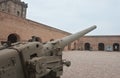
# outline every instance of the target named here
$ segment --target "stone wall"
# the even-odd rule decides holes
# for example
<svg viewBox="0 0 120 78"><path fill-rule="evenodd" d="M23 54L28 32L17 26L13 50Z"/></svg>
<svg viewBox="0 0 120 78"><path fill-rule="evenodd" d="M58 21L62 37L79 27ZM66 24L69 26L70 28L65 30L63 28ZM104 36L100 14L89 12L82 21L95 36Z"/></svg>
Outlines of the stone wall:
<svg viewBox="0 0 120 78"><path fill-rule="evenodd" d="M26 18L26 16L27 4L23 2L22 2L19 0L0 0L0 11L1 11L14 15L19 17Z"/></svg>

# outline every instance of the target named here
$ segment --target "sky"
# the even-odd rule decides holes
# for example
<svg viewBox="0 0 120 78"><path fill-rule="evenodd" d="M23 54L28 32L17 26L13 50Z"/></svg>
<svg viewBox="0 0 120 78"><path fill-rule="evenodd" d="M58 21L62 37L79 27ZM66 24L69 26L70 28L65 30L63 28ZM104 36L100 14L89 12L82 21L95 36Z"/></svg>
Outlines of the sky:
<svg viewBox="0 0 120 78"><path fill-rule="evenodd" d="M73 33L80 31L93 25L97 25L97 29L96 29L88 34L89 35L120 35L120 0L21 0L24 1L26 3L28 3L27 18L37 22L45 24L49 26L63 30L68 32Z"/></svg>

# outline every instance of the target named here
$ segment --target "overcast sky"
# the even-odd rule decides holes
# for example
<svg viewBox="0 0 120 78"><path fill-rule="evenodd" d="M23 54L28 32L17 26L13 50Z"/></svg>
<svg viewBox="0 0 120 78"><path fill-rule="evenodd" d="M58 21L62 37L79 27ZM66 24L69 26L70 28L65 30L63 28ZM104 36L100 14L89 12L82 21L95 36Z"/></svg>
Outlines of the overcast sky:
<svg viewBox="0 0 120 78"><path fill-rule="evenodd" d="M97 29L88 34L91 35L120 35L120 0L21 0L24 1L27 3L28 3L27 18L38 22L41 23L57 28L68 32L74 33L84 29L93 25L97 25Z"/></svg>

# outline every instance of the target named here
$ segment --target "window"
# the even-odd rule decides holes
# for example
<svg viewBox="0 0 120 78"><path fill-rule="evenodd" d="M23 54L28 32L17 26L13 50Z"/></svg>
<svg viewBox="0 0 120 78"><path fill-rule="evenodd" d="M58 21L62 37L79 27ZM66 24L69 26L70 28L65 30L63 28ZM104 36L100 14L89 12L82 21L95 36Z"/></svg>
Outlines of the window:
<svg viewBox="0 0 120 78"><path fill-rule="evenodd" d="M10 34L8 37L8 41L12 43L14 43L20 40L20 37L16 34Z"/></svg>

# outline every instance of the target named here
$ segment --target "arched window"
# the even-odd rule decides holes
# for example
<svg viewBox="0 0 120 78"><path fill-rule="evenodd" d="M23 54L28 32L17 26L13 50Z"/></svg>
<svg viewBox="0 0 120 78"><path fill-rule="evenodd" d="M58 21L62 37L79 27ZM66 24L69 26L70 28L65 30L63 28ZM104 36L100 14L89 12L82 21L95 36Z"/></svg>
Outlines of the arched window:
<svg viewBox="0 0 120 78"><path fill-rule="evenodd" d="M90 50L90 43L85 43L84 48L85 46L85 50Z"/></svg>
<svg viewBox="0 0 120 78"><path fill-rule="evenodd" d="M105 48L104 43L99 43L98 46L98 50L100 51L104 51Z"/></svg>
<svg viewBox="0 0 120 78"><path fill-rule="evenodd" d="M114 43L113 46L113 51L119 51L119 43Z"/></svg>
<svg viewBox="0 0 120 78"><path fill-rule="evenodd" d="M8 37L8 41L12 43L18 42L20 39L19 35L15 34L10 34Z"/></svg>

